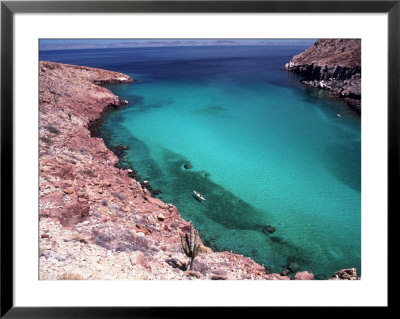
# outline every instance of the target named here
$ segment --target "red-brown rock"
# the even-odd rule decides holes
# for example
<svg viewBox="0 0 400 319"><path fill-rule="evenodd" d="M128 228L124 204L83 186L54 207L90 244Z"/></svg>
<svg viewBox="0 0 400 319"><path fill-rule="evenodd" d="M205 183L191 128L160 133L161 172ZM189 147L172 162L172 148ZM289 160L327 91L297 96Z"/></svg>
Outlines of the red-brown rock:
<svg viewBox="0 0 400 319"><path fill-rule="evenodd" d="M343 269L335 273L331 279L329 280L358 280L361 278L357 277L357 273L356 268L350 268L348 269Z"/></svg>
<svg viewBox="0 0 400 319"><path fill-rule="evenodd" d="M70 188L68 188L64 190L64 193L69 194L70 194L74 193L74 189Z"/></svg>
<svg viewBox="0 0 400 319"><path fill-rule="evenodd" d="M290 278L286 276L280 276L282 275L275 273L271 273L273 274L266 274L265 277L266 280L290 280Z"/></svg>
<svg viewBox="0 0 400 319"><path fill-rule="evenodd" d="M294 280L312 280L314 279L314 275L311 272L307 271L302 271L304 272L299 272L295 274L295 276L291 279Z"/></svg>

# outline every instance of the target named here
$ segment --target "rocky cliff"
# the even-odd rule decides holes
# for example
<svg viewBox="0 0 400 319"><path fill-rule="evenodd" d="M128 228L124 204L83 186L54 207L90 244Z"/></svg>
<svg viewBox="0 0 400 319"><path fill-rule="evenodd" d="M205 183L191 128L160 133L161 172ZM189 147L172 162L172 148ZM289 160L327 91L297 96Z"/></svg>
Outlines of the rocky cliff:
<svg viewBox="0 0 400 319"><path fill-rule="evenodd" d="M293 57L292 60L285 65L286 70L295 72L303 76L302 83L314 87L328 90L336 96L344 98L348 101L351 107L358 112L361 112L361 40L357 39L324 39L316 41L310 48L299 54Z"/></svg>
<svg viewBox="0 0 400 319"><path fill-rule="evenodd" d="M188 259L182 250L181 235L189 232L190 224L181 217L176 207L151 197L150 192L133 178L130 170L124 170L114 167L120 159L105 146L103 139L91 137L88 126L99 118L106 108L122 107L127 101L122 101L99 83L126 83L135 81L124 74L91 68L41 61L39 67L39 177L39 208L40 216L39 253L40 279L48 280L95 279L209 279L214 280L237 279L264 279L269 280L314 279L312 272L268 274L263 266L246 257L228 252L214 252L200 242L200 251L193 264L193 269L187 270Z"/></svg>

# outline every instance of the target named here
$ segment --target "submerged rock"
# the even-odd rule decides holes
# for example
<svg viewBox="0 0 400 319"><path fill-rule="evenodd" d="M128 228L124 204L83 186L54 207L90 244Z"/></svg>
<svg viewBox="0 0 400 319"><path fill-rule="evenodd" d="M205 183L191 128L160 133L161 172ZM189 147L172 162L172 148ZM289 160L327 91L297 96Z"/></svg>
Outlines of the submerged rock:
<svg viewBox="0 0 400 319"><path fill-rule="evenodd" d="M163 192L159 189L155 189L151 192L155 195L157 195L161 193Z"/></svg>
<svg viewBox="0 0 400 319"><path fill-rule="evenodd" d="M283 241L283 238L279 236L269 236L269 239L273 242L278 243Z"/></svg>
<svg viewBox="0 0 400 319"><path fill-rule="evenodd" d="M266 226L262 229L262 232L265 234L271 234L275 232L276 228L270 225L268 225Z"/></svg>
<svg viewBox="0 0 400 319"><path fill-rule="evenodd" d="M299 270L299 265L297 263L293 262L291 263L290 263L288 267L287 267L290 271L294 273L295 272Z"/></svg>
<svg viewBox="0 0 400 319"><path fill-rule="evenodd" d="M121 150L128 150L129 148L129 146L125 145L119 145L115 147L116 149Z"/></svg>

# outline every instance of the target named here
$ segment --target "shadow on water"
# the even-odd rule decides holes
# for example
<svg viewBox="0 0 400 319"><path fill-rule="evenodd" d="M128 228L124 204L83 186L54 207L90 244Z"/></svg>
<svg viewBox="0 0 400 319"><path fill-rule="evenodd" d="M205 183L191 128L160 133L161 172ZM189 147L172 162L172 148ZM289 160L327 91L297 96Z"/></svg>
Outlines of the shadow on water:
<svg viewBox="0 0 400 319"><path fill-rule="evenodd" d="M97 122L90 126L91 136L102 138L108 149L118 156L119 160L116 166L123 169L131 169L136 171L136 167L140 167L140 172L137 172L135 179L140 182L149 179L150 176L162 176L162 172L154 160L152 160L149 149L146 144L133 136L123 126L116 124L121 118L118 110L107 111ZM135 156L136 154L140 154L140 156Z"/></svg>
<svg viewBox="0 0 400 319"><path fill-rule="evenodd" d="M186 158L169 150L163 149L163 161L168 164L166 168L169 181L163 181L168 184L168 189L173 190L173 193L169 195L171 199L175 199L182 203L182 193L187 198L184 202L193 200L192 195L194 190L199 191L207 199L201 203L201 211L210 219L228 229L236 229L259 230L265 222L265 213L257 210L249 204L222 187L215 183L205 176L203 171L196 171L195 168L188 170L182 168L184 164L188 162Z"/></svg>
<svg viewBox="0 0 400 319"><path fill-rule="evenodd" d="M187 158L169 150L163 149L163 162L168 163L167 167L164 171L169 181L161 181L161 183L173 192L167 194L168 200L176 205L184 218L189 218L196 222L198 228L205 231L202 237L206 239L214 250L232 250L237 253L241 253L252 258L262 264L269 264L271 256L285 256L271 270L279 271L294 260L305 269L309 266L310 254L300 247L283 237L284 231L277 230L277 234L266 235L262 230L268 224L273 223L273 218L265 211L258 210L226 189L215 183L201 171L196 171L196 167L188 170L182 167L188 162ZM192 190L198 190L207 200L200 202L192 196ZM206 223L213 223L215 227L206 227ZM216 234L215 225L220 225ZM231 237L232 232L236 234L237 238ZM225 236L226 238L218 238L220 236ZM226 235L221 235L222 231Z"/></svg>
<svg viewBox="0 0 400 319"><path fill-rule="evenodd" d="M135 108L140 110L141 111L145 111L148 109L157 108L161 108L163 107L174 103L174 100L171 98L167 98L160 100L156 102L152 102L152 103L147 102L142 98L140 101L140 103L136 103L135 106Z"/></svg>
<svg viewBox="0 0 400 319"><path fill-rule="evenodd" d="M345 184L356 191L361 192L361 169L360 164L361 158L359 150L353 150L349 148L345 148L342 144L338 143L330 143L328 148L326 146L325 153L325 164L327 168L334 176L344 184ZM343 160L340 161L336 160L339 158Z"/></svg>
<svg viewBox="0 0 400 319"><path fill-rule="evenodd" d="M339 126L335 129L339 132L336 136L336 140L328 140L324 141L324 145L321 149L321 154L323 154L324 164L327 169L339 180L344 184L356 191L361 192L361 168L360 164L361 160L360 142L357 138L357 132L353 130L349 131L345 130L346 124L342 127ZM335 120L344 120L356 123L360 123L360 114L356 113L344 100L334 96L328 91L302 85L296 89L303 92L302 99L306 107L314 107L320 115L320 119L328 125L337 125ZM341 113L341 119L336 116Z"/></svg>

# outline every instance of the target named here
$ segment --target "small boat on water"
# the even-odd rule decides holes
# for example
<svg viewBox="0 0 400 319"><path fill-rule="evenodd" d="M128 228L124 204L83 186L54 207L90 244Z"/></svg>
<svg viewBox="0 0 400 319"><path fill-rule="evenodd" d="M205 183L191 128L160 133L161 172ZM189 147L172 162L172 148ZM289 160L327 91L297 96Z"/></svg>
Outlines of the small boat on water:
<svg viewBox="0 0 400 319"><path fill-rule="evenodd" d="M201 201L203 200L204 202L205 198L203 196L203 195L196 191L194 191L195 198Z"/></svg>
<svg viewBox="0 0 400 319"><path fill-rule="evenodd" d="M339 113L335 115L338 117L342 117L341 116Z"/></svg>

